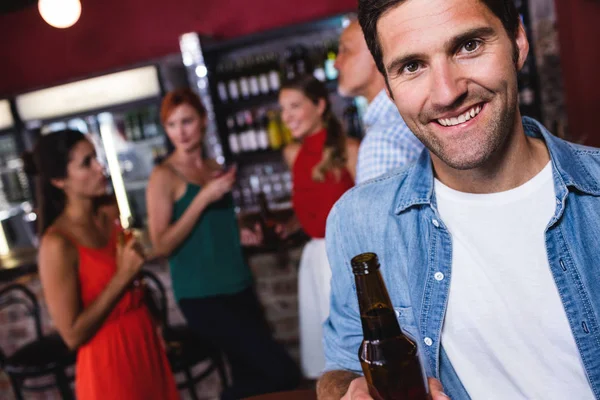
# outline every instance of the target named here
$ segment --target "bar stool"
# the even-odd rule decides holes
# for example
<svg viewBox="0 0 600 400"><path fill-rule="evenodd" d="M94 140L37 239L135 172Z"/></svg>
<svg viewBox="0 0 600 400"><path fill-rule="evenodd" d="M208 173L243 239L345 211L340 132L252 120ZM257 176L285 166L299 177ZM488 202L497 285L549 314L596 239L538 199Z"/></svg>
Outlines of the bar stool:
<svg viewBox="0 0 600 400"><path fill-rule="evenodd" d="M28 288L21 284L13 283L0 290L0 310L10 306L19 305L25 307L27 315L33 318L36 332L36 339L20 348L10 356L2 356L2 366L9 377L17 400L24 400L22 391L29 391L38 392L57 387L63 399L68 400L75 399L69 383L73 381L73 376L68 377L65 370L75 363L76 353L69 349L58 334L42 335L40 309L39 304L35 296ZM54 383L37 385L27 384L26 380L45 376L54 376Z"/></svg>
<svg viewBox="0 0 600 400"><path fill-rule="evenodd" d="M198 400L195 390L196 384L206 378L216 369L220 378L223 389L229 386L222 353L205 340L197 335L185 325L169 326L167 315L167 298L165 288L156 275L144 269L141 274L144 279L147 296L147 303L150 310L161 322L163 327L163 336L167 346L167 355L173 374L184 372L185 380L177 384L179 389L187 388L192 399ZM208 367L196 376L192 376L192 368L203 361L209 361Z"/></svg>

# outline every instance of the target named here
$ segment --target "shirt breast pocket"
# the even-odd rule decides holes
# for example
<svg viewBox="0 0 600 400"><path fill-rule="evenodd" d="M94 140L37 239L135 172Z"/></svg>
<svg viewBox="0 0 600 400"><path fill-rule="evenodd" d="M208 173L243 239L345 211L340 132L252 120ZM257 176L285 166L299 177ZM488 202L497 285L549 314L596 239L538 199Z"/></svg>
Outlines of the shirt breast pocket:
<svg viewBox="0 0 600 400"><path fill-rule="evenodd" d="M402 331L408 336L416 342L418 342L418 331L413 312L412 307L400 307L394 306L395 313Z"/></svg>

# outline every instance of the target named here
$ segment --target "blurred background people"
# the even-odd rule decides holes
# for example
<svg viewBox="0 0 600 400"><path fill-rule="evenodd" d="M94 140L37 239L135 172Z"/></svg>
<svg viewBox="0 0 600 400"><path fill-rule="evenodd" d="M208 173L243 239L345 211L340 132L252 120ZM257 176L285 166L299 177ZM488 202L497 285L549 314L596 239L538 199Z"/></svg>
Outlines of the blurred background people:
<svg viewBox="0 0 600 400"><path fill-rule="evenodd" d="M168 362L154 323L143 301L143 289L135 279L144 262L143 252L135 239L128 240L126 244L117 244L117 236L121 233L116 206L99 206L99 202L106 193L107 183L103 168L97 160L94 146L79 131L65 130L39 138L33 156L34 166L28 166L30 171L37 171L40 230L42 237L39 253L39 272L49 312L58 330L68 347L77 350L75 380L76 398L84 400L112 398L133 399L179 399L178 393Z"/></svg>
<svg viewBox="0 0 600 400"><path fill-rule="evenodd" d="M300 227L313 239L304 247L299 270L299 303L301 363L304 375L309 378L316 378L321 374L325 364L322 340L323 334L321 326L328 316L331 271L327 259L324 240L326 219L334 204L354 183L359 142L346 136L341 124L333 113L327 89L321 82L311 76L305 76L283 84L279 97L282 119L297 142L289 145L284 149L284 158L292 172L293 188L292 200L295 216L281 231L282 237Z"/></svg>
<svg viewBox="0 0 600 400"><path fill-rule="evenodd" d="M363 118L363 124L366 131L359 150L356 175L356 182L360 183L379 176L393 169L415 162L423 149L423 145L410 130L405 123L394 104L387 95L385 79L378 70L366 43L359 22L354 19L340 36L339 51L334 67L339 71L338 82L338 92L344 96L364 96L369 104Z"/></svg>
<svg viewBox="0 0 600 400"><path fill-rule="evenodd" d="M224 171L216 161L203 157L202 142L206 126L206 111L199 98L189 88L169 92L164 98L161 107L161 121L175 149L152 173L147 190L147 204L150 236L156 254L168 257L175 297L188 324L200 337L210 341L225 352L231 368L233 383L222 395L222 399L237 399L263 393L292 389L298 385L300 376L298 368L282 346L275 342L266 323L253 287L253 277L242 253L242 245L256 245L262 241L260 230L239 229L230 191L236 179L236 167Z"/></svg>

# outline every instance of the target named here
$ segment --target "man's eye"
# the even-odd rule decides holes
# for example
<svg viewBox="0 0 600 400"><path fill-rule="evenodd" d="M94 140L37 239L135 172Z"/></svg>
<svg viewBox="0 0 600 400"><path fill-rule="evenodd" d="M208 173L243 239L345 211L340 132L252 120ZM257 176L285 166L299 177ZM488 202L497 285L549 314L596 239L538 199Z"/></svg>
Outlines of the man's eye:
<svg viewBox="0 0 600 400"><path fill-rule="evenodd" d="M419 67L419 63L415 62L413 62L406 64L403 68L403 72L414 73L418 71Z"/></svg>
<svg viewBox="0 0 600 400"><path fill-rule="evenodd" d="M475 40L468 40L463 46L464 49L468 52L472 52L478 49L480 45L480 42Z"/></svg>

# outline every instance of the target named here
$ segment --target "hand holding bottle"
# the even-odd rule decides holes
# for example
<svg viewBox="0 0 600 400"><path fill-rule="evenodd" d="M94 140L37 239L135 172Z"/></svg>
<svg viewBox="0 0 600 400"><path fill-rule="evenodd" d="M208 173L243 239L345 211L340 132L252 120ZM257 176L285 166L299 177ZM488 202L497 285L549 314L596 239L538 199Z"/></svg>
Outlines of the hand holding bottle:
<svg viewBox="0 0 600 400"><path fill-rule="evenodd" d="M200 196L204 196L206 200L210 203L216 202L222 198L225 194L231 190L235 181L237 168L234 166L224 173L213 179L206 184L198 194Z"/></svg>

